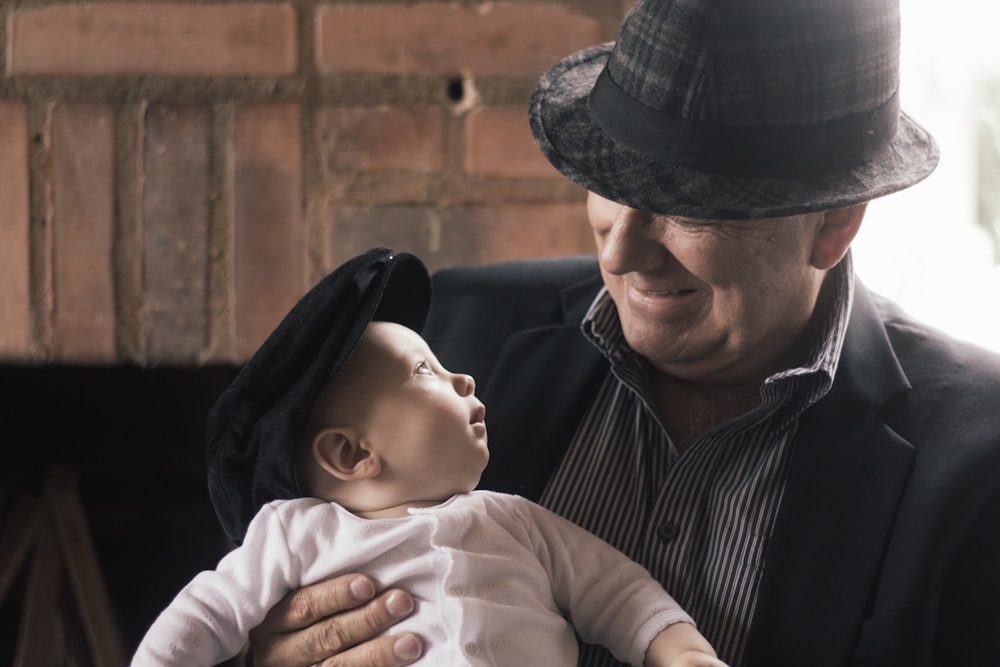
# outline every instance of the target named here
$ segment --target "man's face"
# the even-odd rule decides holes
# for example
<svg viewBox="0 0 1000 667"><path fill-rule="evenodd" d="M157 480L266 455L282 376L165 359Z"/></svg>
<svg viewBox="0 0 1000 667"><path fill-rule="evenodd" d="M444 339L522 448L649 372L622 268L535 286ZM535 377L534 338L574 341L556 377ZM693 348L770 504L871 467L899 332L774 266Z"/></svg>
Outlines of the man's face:
<svg viewBox="0 0 1000 667"><path fill-rule="evenodd" d="M637 211L591 193L588 199L588 216L594 231L603 279L618 310L627 343L666 375L697 382L738 383L760 380L800 354L798 344L813 312L825 272L810 264L816 232L823 224L823 213L759 220L702 220Z"/></svg>

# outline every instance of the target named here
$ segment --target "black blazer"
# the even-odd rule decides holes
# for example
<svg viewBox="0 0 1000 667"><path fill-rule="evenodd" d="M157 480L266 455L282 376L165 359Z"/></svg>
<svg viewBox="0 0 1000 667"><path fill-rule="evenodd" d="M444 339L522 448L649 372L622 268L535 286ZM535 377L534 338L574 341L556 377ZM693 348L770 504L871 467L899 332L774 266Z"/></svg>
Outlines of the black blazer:
<svg viewBox="0 0 1000 667"><path fill-rule="evenodd" d="M1000 356L956 341L914 321L858 284L840 365L831 392L802 415L784 494L768 549L751 630L747 664L754 666L891 665L1000 665L1000 440ZM434 277L434 301L424 334L446 367L473 374L488 411L491 460L480 486L538 498L609 367L603 357L583 338L578 325L601 284L595 257L537 260L443 271Z"/></svg>

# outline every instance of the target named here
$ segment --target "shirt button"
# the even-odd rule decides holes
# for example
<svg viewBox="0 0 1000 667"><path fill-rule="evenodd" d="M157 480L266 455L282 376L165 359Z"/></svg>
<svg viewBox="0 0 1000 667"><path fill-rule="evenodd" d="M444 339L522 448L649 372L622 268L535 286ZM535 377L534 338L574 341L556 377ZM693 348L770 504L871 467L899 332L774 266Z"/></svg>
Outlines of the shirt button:
<svg viewBox="0 0 1000 667"><path fill-rule="evenodd" d="M679 529L677 525L670 521L666 521L657 527L656 532L659 538L665 543L673 541L679 535Z"/></svg>
<svg viewBox="0 0 1000 667"><path fill-rule="evenodd" d="M453 596L460 597L464 596L465 590L463 586L457 584L450 587L450 591Z"/></svg>
<svg viewBox="0 0 1000 667"><path fill-rule="evenodd" d="M475 656L479 654L479 648L477 644L470 642L465 645L465 652L472 656Z"/></svg>

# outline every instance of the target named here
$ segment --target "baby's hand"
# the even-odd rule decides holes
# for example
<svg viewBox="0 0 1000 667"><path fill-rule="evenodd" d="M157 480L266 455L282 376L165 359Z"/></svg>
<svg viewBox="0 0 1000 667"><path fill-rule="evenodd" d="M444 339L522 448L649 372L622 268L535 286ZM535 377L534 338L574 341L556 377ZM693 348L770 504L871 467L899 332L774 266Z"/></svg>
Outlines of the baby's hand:
<svg viewBox="0 0 1000 667"><path fill-rule="evenodd" d="M677 656L669 663L669 667L727 667L727 665L712 654L696 651L685 651Z"/></svg>
<svg viewBox="0 0 1000 667"><path fill-rule="evenodd" d="M718 659L714 650L706 639L690 623L680 622L669 626L659 633L650 644L647 650L644 663L646 667L727 667L725 663Z"/></svg>

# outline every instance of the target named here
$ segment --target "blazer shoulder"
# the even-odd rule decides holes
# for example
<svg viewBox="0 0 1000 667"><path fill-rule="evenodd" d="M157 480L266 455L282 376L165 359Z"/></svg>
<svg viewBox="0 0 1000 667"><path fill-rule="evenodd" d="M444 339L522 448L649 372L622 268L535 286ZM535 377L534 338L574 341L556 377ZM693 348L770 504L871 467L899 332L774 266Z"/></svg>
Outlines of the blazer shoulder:
<svg viewBox="0 0 1000 667"><path fill-rule="evenodd" d="M907 315L890 301L880 298L876 302L893 353L909 384L904 400L895 404L884 416L887 423L921 452L918 467L935 476L941 470L952 470L952 479L964 479L962 493L977 484L1000 489L995 481L989 481L1000 462L1000 354L958 339Z"/></svg>
<svg viewBox="0 0 1000 667"><path fill-rule="evenodd" d="M964 389L966 393L953 395L955 399L970 400L978 396L991 397L996 405L1000 405L1000 354L957 338L910 316L895 304L884 297L875 296L874 300L889 340L900 364L915 389L931 384L942 390L958 391Z"/></svg>

